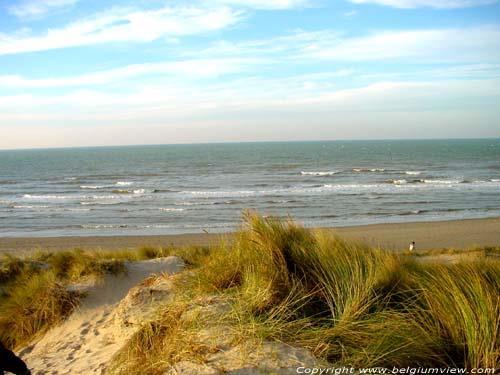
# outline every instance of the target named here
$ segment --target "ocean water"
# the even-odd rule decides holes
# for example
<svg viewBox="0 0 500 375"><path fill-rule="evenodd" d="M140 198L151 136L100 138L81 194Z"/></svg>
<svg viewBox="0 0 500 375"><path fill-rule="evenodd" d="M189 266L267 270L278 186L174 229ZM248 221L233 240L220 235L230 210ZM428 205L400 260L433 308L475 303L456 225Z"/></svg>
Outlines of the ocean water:
<svg viewBox="0 0 500 375"><path fill-rule="evenodd" d="M232 231L240 225L243 209L254 209L265 215L291 216L307 226L339 226L374 223L456 219L500 216L500 139L482 140L360 141L219 144L146 146L65 149L0 151L0 236L29 236L163 234Z"/></svg>

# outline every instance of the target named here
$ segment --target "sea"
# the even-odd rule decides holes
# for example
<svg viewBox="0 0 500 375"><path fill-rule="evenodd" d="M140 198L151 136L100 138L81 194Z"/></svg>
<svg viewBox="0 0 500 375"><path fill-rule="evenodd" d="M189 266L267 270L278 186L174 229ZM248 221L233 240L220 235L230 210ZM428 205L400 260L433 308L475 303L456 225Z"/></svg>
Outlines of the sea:
<svg viewBox="0 0 500 375"><path fill-rule="evenodd" d="M233 231L241 227L243 210L254 210L263 215L290 217L308 227L343 226L380 223L427 221L493 217L500 216L500 139L472 140L317 141L313 142L239 143L16 150L0 152L0 237L31 236L71 236L168 234Z"/></svg>

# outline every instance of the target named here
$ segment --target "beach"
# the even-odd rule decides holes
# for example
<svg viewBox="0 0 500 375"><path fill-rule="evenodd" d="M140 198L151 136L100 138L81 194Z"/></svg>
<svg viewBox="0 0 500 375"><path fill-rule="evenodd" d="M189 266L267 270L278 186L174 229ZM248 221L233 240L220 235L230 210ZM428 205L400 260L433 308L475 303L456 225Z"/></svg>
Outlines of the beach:
<svg viewBox="0 0 500 375"><path fill-rule="evenodd" d="M500 246L500 217L494 218L425 222L378 224L331 228L321 228L335 233L349 240L360 241L372 246L379 246L393 250L406 250L410 241L416 241L417 250L448 248L462 249L477 246ZM39 249L47 251L54 251L78 248L83 249L104 249L108 250L125 249L132 249L143 246L202 246L216 244L220 239L231 240L234 234L194 233L190 234L166 235L122 236L91 236L49 237L0 237L0 252L10 252L14 253L27 252Z"/></svg>

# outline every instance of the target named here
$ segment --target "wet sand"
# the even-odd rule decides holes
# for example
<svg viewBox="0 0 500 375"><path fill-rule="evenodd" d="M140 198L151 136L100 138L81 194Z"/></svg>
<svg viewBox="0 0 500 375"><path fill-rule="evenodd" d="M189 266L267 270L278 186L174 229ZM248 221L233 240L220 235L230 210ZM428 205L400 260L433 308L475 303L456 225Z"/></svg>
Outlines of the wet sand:
<svg viewBox="0 0 500 375"><path fill-rule="evenodd" d="M380 224L324 229L333 231L347 239L361 241L373 246L379 246L394 250L406 250L410 241L415 241L418 249L458 248L456 249L469 248L475 246L500 246L500 217L494 218L448 221ZM25 252L40 249L48 251L53 251L78 248L83 249L131 249L143 246L176 246L207 245L214 244L222 238L230 239L233 234L192 233L194 234L142 236L105 236L69 237L0 237L0 252Z"/></svg>

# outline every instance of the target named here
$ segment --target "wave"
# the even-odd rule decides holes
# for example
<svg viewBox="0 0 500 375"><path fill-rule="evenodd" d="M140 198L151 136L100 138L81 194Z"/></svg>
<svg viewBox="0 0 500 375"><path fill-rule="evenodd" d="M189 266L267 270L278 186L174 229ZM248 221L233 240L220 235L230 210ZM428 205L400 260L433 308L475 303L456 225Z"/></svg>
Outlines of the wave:
<svg viewBox="0 0 500 375"><path fill-rule="evenodd" d="M408 175L419 175L423 172L419 171L405 171L405 174Z"/></svg>
<svg viewBox="0 0 500 375"><path fill-rule="evenodd" d="M82 189L103 189L107 187L108 186L102 185L83 185L79 187Z"/></svg>
<svg viewBox="0 0 500 375"><path fill-rule="evenodd" d="M185 209L179 208L166 208L160 207L159 209L160 211L171 212L181 212L185 211Z"/></svg>
<svg viewBox="0 0 500 375"><path fill-rule="evenodd" d="M117 194L131 194L132 192L132 191L124 189L114 189L113 188L112 193Z"/></svg>
<svg viewBox="0 0 500 375"><path fill-rule="evenodd" d="M213 202L214 205L231 205L242 204L245 202L238 200L225 200L227 201L223 201Z"/></svg>
<svg viewBox="0 0 500 375"><path fill-rule="evenodd" d="M470 183L470 181L464 180L458 180L436 179L425 179L421 182L428 184L455 184L466 183Z"/></svg>
<svg viewBox="0 0 500 375"><path fill-rule="evenodd" d="M54 195L50 194L44 195L28 194L24 194L22 197L26 199L33 200L39 200L43 201L50 200L89 200L110 199L116 199L120 197L116 195Z"/></svg>
<svg viewBox="0 0 500 375"><path fill-rule="evenodd" d="M427 210L420 210L416 209L418 210L414 210L398 213L397 214L397 215L401 216L418 215L426 212L430 212Z"/></svg>
<svg viewBox="0 0 500 375"><path fill-rule="evenodd" d="M340 171L301 171L301 175L316 176L331 176L342 172Z"/></svg>
<svg viewBox="0 0 500 375"><path fill-rule="evenodd" d="M227 200L225 201L211 201L185 202L176 202L175 201L174 206L204 206L223 205L228 205L243 204L247 203L247 202L240 200Z"/></svg>
<svg viewBox="0 0 500 375"><path fill-rule="evenodd" d="M127 228L130 226L126 224L84 224L80 226L82 227L80 228L87 229L108 229L123 228Z"/></svg>
<svg viewBox="0 0 500 375"><path fill-rule="evenodd" d="M353 168L352 171L357 173L368 172L384 172L387 170L384 168Z"/></svg>
<svg viewBox="0 0 500 375"><path fill-rule="evenodd" d="M134 192L132 193L137 194L143 194L147 191L144 189L136 189L132 191Z"/></svg>
<svg viewBox="0 0 500 375"><path fill-rule="evenodd" d="M123 203L122 201L82 201L81 200L80 205L88 206L97 205L117 205Z"/></svg>
<svg viewBox="0 0 500 375"><path fill-rule="evenodd" d="M398 185L408 184L407 183L409 182L405 179L399 179L395 180L391 180L393 184Z"/></svg>
<svg viewBox="0 0 500 375"><path fill-rule="evenodd" d="M117 186L129 186L133 184L133 182L127 181L119 181L114 184Z"/></svg>
<svg viewBox="0 0 500 375"><path fill-rule="evenodd" d="M72 199L76 197L72 196L54 195L39 195L25 194L24 193L23 198L37 200L51 200L68 199Z"/></svg>
<svg viewBox="0 0 500 375"><path fill-rule="evenodd" d="M50 208L50 206L42 205L13 205L12 208L19 209L29 209L46 208Z"/></svg>
<svg viewBox="0 0 500 375"><path fill-rule="evenodd" d="M300 186L263 190L244 190L222 191L184 191L179 194L190 196L197 198L221 198L244 197L271 196L275 196L279 197L285 195L318 194L331 192L357 194L361 192L381 192L394 193L393 189L397 188L414 189L427 187L442 188L459 188L460 186L478 188L497 188L499 184L485 181L472 183L461 180L414 180L401 179L397 180L388 180L382 183L350 184L328 184L309 186Z"/></svg>
<svg viewBox="0 0 500 375"><path fill-rule="evenodd" d="M481 185L493 183L498 181L490 180L488 181L481 180L477 180L473 181L464 179L414 179L410 180L406 179L396 179L392 180L387 180L386 183L398 185L409 184L416 184L439 185L448 185L471 184L477 184Z"/></svg>

